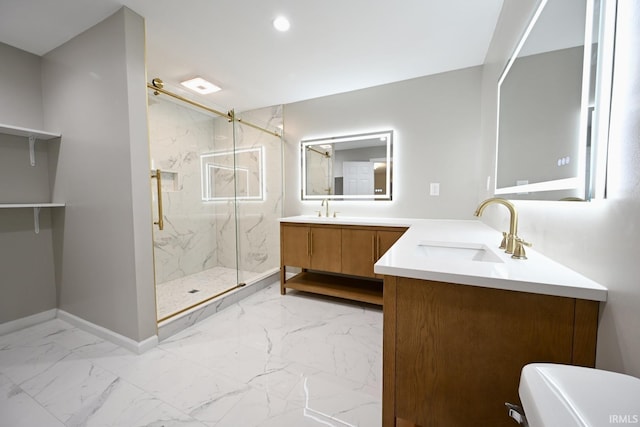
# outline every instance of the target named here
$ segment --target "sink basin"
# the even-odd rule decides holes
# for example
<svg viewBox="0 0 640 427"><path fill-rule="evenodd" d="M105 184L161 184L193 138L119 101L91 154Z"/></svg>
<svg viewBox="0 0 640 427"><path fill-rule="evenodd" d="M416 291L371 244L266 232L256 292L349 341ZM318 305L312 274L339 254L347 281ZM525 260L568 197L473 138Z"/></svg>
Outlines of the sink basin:
<svg viewBox="0 0 640 427"><path fill-rule="evenodd" d="M425 241L420 241L417 246L420 254L434 260L449 261L469 261L486 262L503 263L502 259L484 244L464 242L447 242Z"/></svg>
<svg viewBox="0 0 640 427"><path fill-rule="evenodd" d="M568 365L534 363L525 366L522 370L519 389L519 393L525 414L531 427L594 427L618 424L640 424L640 379L626 375L602 370Z"/></svg>

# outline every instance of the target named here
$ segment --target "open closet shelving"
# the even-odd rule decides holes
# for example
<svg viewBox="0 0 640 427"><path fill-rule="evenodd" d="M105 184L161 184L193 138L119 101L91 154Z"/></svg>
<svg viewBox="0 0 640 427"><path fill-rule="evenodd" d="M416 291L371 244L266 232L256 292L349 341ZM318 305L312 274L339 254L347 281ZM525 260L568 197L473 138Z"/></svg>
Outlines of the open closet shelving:
<svg viewBox="0 0 640 427"><path fill-rule="evenodd" d="M29 158L31 166L36 166L35 147L36 140L44 141L48 141L60 138L62 134L58 134L45 131L4 124L0 124L0 134L26 137L25 141L29 146ZM52 208L65 207L65 203L37 202L32 203L0 203L0 209L9 209L32 208L34 213L34 230L36 234L39 233L39 213L42 208Z"/></svg>

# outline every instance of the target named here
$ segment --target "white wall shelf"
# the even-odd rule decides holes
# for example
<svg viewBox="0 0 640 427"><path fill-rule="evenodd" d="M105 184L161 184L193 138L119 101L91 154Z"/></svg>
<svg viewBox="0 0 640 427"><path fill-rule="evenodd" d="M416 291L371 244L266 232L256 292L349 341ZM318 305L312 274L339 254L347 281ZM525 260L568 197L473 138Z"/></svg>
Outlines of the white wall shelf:
<svg viewBox="0 0 640 427"><path fill-rule="evenodd" d="M26 137L33 136L37 139L42 140L48 140L62 137L61 134L59 134L33 129L3 124L0 123L0 133L18 136L24 136Z"/></svg>
<svg viewBox="0 0 640 427"><path fill-rule="evenodd" d="M16 204L0 203L0 209L17 208L34 208L38 207L43 208L66 207L64 203L20 203Z"/></svg>
<svg viewBox="0 0 640 427"><path fill-rule="evenodd" d="M29 145L29 149L31 166L35 166L35 141L38 140L46 141L62 137L58 134L44 131L26 128L4 124L0 124L0 133L17 136L23 136L27 138Z"/></svg>
<svg viewBox="0 0 640 427"><path fill-rule="evenodd" d="M28 208L33 208L34 216L34 230L36 234L39 234L40 229L39 222L39 216L41 208L48 208L65 207L65 203L22 203L16 204L0 203L0 209L5 209Z"/></svg>

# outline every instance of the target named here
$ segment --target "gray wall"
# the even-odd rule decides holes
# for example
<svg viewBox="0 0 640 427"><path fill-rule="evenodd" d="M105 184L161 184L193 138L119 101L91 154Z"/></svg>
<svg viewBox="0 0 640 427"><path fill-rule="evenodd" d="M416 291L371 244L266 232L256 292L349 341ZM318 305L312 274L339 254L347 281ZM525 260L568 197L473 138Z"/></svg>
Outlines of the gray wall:
<svg viewBox="0 0 640 427"><path fill-rule="evenodd" d="M40 215L40 234L34 234L33 209L0 209L0 323L6 322L56 308L56 299L50 211L44 208ZM0 123L42 130L43 121L41 87L41 58L1 43L0 45ZM50 201L48 157L50 143L36 142L36 167L30 166L27 138L0 134L0 203L16 203L45 202Z"/></svg>
<svg viewBox="0 0 640 427"><path fill-rule="evenodd" d="M43 120L41 81L41 58L37 56L2 43L0 45L0 123L29 128L42 130Z"/></svg>
<svg viewBox="0 0 640 427"><path fill-rule="evenodd" d="M58 306L67 312L137 341L156 335L153 281L148 139L147 132L144 51L144 20L126 8L122 9L110 17L47 54L43 58L43 75L44 123L47 128L61 130L63 137L52 163L58 166L52 171L53 201L66 201L67 208L53 214L57 270Z"/></svg>
<svg viewBox="0 0 640 427"><path fill-rule="evenodd" d="M597 358L597 367L640 376L640 291L637 243L640 239L640 227L637 219L640 215L640 170L637 166L640 158L640 145L637 138L640 130L640 28L637 24L640 20L640 2L633 0L619 0L615 71L609 159L608 198L587 203L516 201L519 212L520 235L533 243L537 250L601 283L609 289L608 301L601 306ZM483 181L493 174L495 142L495 86L499 74L536 5L536 0L506 0L487 58L483 80L483 135L482 146L483 166L479 181ZM508 222L505 209L486 209L483 219L498 229L506 229ZM492 195L481 187L476 201Z"/></svg>
<svg viewBox="0 0 640 427"><path fill-rule="evenodd" d="M285 127L285 215L312 214L319 209L319 202L300 202L300 161L299 140L391 129L395 129L393 153L394 168L392 201L350 202L343 201L331 203L331 211L336 210L343 216L363 215L368 216L434 218L470 218L475 208L477 187L480 123L480 96L482 66L465 69L286 105L284 109ZM440 183L440 197L429 196L430 182Z"/></svg>

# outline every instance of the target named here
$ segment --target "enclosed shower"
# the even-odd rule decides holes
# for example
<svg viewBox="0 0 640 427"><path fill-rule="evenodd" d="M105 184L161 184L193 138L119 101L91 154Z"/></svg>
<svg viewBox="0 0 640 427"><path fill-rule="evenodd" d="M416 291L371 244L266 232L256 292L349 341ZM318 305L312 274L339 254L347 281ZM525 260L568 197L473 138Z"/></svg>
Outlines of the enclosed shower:
<svg viewBox="0 0 640 427"><path fill-rule="evenodd" d="M233 112L223 113L185 97L150 84L148 96L151 184L154 207L154 255L158 322L166 320L213 300L240 287L247 286L277 271L279 266L279 235L278 220L282 212L282 108L272 107L239 114Z"/></svg>

